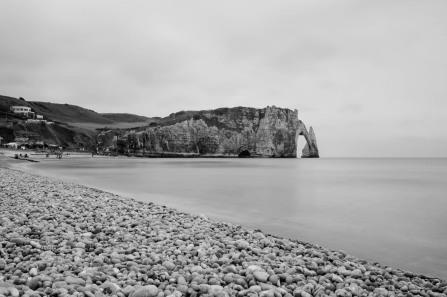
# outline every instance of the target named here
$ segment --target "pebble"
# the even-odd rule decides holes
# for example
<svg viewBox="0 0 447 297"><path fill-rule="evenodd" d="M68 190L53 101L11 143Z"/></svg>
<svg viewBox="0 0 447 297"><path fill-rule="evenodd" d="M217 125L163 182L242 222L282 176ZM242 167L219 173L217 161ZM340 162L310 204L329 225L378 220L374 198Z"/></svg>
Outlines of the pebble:
<svg viewBox="0 0 447 297"><path fill-rule="evenodd" d="M173 262L169 261L164 261L162 265L168 270L174 270L175 268L175 264Z"/></svg>
<svg viewBox="0 0 447 297"><path fill-rule="evenodd" d="M41 247L40 243L35 241L32 241L31 239L30 244L30 245L38 249L42 248Z"/></svg>
<svg viewBox="0 0 447 297"><path fill-rule="evenodd" d="M253 274L254 272L260 270L258 271L263 271L263 270L260 266L256 265L251 265L247 267L246 272L249 274Z"/></svg>
<svg viewBox="0 0 447 297"><path fill-rule="evenodd" d="M81 278L79 278L71 276L67 276L65 279L65 282L70 285L76 285L83 286L87 283Z"/></svg>
<svg viewBox="0 0 447 297"><path fill-rule="evenodd" d="M132 293L131 297L155 297L157 296L159 291L157 287L153 285L147 285L149 286L144 286L136 290Z"/></svg>
<svg viewBox="0 0 447 297"><path fill-rule="evenodd" d="M253 272L253 275L257 281L262 282L267 282L268 278L269 278L269 274L266 272L261 270L257 270Z"/></svg>
<svg viewBox="0 0 447 297"><path fill-rule="evenodd" d="M131 285L127 285L122 291L125 296L128 296L135 291L135 288Z"/></svg>
<svg viewBox="0 0 447 297"><path fill-rule="evenodd" d="M337 275L332 275L332 281L336 282L337 283L341 283L343 282L343 278Z"/></svg>
<svg viewBox="0 0 447 297"><path fill-rule="evenodd" d="M404 296L445 297L447 292L447 282L434 278L426 277L352 257L343 252L331 250L296 240L290 240L243 228L232 224L213 221L202 215L189 215L170 208L149 203L145 203L92 189L0 167L0 297L41 297L45 295L61 297L100 297L107 296L122 297L241 296L276 297L347 296Z"/></svg>
<svg viewBox="0 0 447 297"><path fill-rule="evenodd" d="M259 295L259 297L274 297L275 295L275 291L270 289L270 290L260 292Z"/></svg>
<svg viewBox="0 0 447 297"><path fill-rule="evenodd" d="M9 241L16 244L17 245L26 245L30 243L30 240L26 238L11 238Z"/></svg>
<svg viewBox="0 0 447 297"><path fill-rule="evenodd" d="M239 240L237 243L237 248L240 250L244 250L248 249L250 245L247 241L243 240Z"/></svg>
<svg viewBox="0 0 447 297"><path fill-rule="evenodd" d="M179 291L175 291L171 294L167 295L167 297L181 297L182 295L183 294Z"/></svg>
<svg viewBox="0 0 447 297"><path fill-rule="evenodd" d="M57 281L52 284L52 289L62 288L66 288L68 286L67 282L63 281Z"/></svg>
<svg viewBox="0 0 447 297"><path fill-rule="evenodd" d="M31 276L36 276L38 273L37 268L34 267L30 269L29 274Z"/></svg>
<svg viewBox="0 0 447 297"><path fill-rule="evenodd" d="M26 282L26 286L30 288L31 290L35 290L39 287L40 279L39 277L34 277L30 279Z"/></svg>

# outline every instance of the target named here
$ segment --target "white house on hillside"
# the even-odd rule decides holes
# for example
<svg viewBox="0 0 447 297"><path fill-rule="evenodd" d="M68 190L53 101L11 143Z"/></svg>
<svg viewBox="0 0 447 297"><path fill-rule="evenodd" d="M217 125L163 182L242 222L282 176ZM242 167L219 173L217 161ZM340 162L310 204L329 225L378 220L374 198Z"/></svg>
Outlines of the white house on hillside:
<svg viewBox="0 0 447 297"><path fill-rule="evenodd" d="M10 110L15 114L24 115L22 116L30 117L34 117L34 115L35 113L31 111L31 108L26 106L11 106Z"/></svg>

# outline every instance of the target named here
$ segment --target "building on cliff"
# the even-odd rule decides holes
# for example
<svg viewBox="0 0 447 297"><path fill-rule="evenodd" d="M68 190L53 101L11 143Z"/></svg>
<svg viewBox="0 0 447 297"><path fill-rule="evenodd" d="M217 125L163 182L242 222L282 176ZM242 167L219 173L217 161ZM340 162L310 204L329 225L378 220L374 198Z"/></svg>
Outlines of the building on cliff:
<svg viewBox="0 0 447 297"><path fill-rule="evenodd" d="M31 108L26 106L11 106L10 109L14 114L23 115L21 116L30 117L34 117L35 113L31 111Z"/></svg>
<svg viewBox="0 0 447 297"><path fill-rule="evenodd" d="M181 112L162 120L156 125L152 125L138 131L124 131L110 130L102 131L98 137L98 141L101 145L103 150L107 149L124 153L143 156L173 156L177 155L200 156L222 156L281 157L297 158L297 144L299 136L303 136L311 150L302 157L319 157L314 131L308 132L303 122L298 119L298 111L279 108L273 106L259 109L245 107L223 108L212 110L193 112Z"/></svg>

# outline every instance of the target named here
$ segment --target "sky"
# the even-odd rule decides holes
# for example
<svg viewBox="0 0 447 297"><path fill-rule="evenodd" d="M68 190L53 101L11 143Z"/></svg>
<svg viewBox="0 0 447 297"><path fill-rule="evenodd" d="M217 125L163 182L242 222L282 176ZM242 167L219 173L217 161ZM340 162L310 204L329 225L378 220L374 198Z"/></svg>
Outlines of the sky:
<svg viewBox="0 0 447 297"><path fill-rule="evenodd" d="M321 157L447 157L447 1L380 0L370 1L326 0L274 1L254 0L198 1L194 0L182 1L50 0L34 1L0 0L0 94L29 100L73 104L100 112L124 112L147 116L165 116L181 110L198 110L240 106L261 108L272 105L298 110L300 119L309 127L314 127Z"/></svg>

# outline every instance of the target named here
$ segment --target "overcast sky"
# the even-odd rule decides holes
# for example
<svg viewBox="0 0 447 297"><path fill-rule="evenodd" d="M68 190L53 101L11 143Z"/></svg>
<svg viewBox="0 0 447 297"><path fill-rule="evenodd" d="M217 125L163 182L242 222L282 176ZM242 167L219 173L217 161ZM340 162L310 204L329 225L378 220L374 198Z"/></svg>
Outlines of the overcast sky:
<svg viewBox="0 0 447 297"><path fill-rule="evenodd" d="M299 110L299 116L308 127L314 127L322 157L447 157L447 1L315 1L240 1L111 1L66 1L0 1L0 94L32 100L74 104L101 112L125 112L148 116L164 116L180 110L214 109L220 107L248 106L261 108L270 105Z"/></svg>

